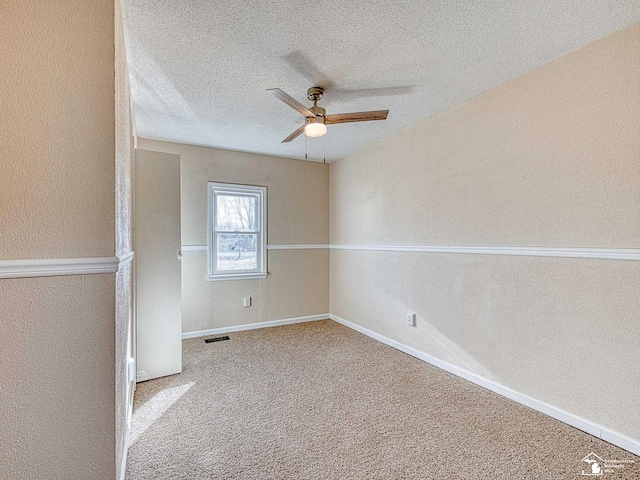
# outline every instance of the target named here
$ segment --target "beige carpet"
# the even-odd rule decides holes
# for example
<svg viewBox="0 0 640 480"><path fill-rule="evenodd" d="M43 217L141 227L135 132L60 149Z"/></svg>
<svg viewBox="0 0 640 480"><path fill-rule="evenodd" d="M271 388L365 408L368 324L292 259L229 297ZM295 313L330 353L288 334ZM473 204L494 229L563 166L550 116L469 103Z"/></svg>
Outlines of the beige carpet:
<svg viewBox="0 0 640 480"><path fill-rule="evenodd" d="M143 383L137 387L131 445L127 465L127 479L473 479L640 478L640 458L605 442L445 372L328 320L231 334L229 341L206 344L202 338L183 341L184 373ZM589 466L580 460L592 451L604 459L634 460L618 473L605 473L603 477L581 477L581 471Z"/></svg>

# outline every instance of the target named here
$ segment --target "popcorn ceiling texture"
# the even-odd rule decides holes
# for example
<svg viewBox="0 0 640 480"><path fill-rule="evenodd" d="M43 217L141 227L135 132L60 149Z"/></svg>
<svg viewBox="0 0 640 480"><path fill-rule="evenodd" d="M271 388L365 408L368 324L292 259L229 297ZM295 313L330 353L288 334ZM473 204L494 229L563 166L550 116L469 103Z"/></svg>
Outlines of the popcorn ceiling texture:
<svg viewBox="0 0 640 480"><path fill-rule="evenodd" d="M640 3L636 0L556 0L464 2L445 0L399 2L384 0L338 2L331 0L263 2L258 0L228 1L125 0L130 16L133 75L132 85L139 136L304 159L305 137L285 144L279 143L302 123L300 115L265 92L266 88L279 87L306 104L306 88L316 85L328 87L322 105L331 113L390 108L388 120L330 126L327 136L307 140L311 160L340 159L398 131L619 30L640 20Z"/></svg>
<svg viewBox="0 0 640 480"><path fill-rule="evenodd" d="M529 73L505 85L414 126L348 158L330 164L331 239L334 244L550 246L639 248L640 228L640 23L628 28ZM639 331L640 265L636 262L573 259L331 250L331 313L501 384L640 441L640 396ZM404 316L409 311L417 313L417 329L406 327Z"/></svg>

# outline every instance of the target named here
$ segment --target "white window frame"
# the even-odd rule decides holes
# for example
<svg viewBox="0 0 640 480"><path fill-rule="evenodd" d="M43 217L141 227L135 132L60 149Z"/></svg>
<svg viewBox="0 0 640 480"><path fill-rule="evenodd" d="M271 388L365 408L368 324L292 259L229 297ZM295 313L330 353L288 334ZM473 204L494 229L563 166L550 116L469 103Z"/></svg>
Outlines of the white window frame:
<svg viewBox="0 0 640 480"><path fill-rule="evenodd" d="M267 220L266 187L212 182L208 182L208 224L207 228L208 234L207 248L208 256L208 269L207 280L212 281L242 279L250 279L267 278L267 247L266 243L267 235ZM257 208L256 231L234 231L218 230L216 225L217 215L217 194L236 195L249 195L257 197ZM216 234L253 234L257 235L256 244L256 258L257 268L249 270L216 270L217 258Z"/></svg>

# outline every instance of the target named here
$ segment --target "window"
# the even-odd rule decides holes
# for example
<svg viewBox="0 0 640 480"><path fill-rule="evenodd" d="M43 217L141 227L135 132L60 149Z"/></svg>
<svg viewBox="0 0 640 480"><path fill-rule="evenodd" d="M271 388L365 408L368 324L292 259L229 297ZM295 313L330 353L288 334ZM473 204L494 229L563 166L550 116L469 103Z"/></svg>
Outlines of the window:
<svg viewBox="0 0 640 480"><path fill-rule="evenodd" d="M266 187L238 185L208 182L208 206L209 210L208 227L208 280L219 280L247 278L265 278L267 274L266 267Z"/></svg>

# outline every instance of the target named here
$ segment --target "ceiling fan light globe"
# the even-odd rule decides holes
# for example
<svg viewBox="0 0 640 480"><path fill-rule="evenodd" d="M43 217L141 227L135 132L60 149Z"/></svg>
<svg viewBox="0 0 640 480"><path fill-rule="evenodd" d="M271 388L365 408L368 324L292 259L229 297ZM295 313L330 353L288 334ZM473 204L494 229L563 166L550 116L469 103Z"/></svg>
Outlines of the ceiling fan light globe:
<svg viewBox="0 0 640 480"><path fill-rule="evenodd" d="M313 137L319 137L325 135L327 131L326 125L318 122L319 123L309 123L305 126L304 131L306 136Z"/></svg>

